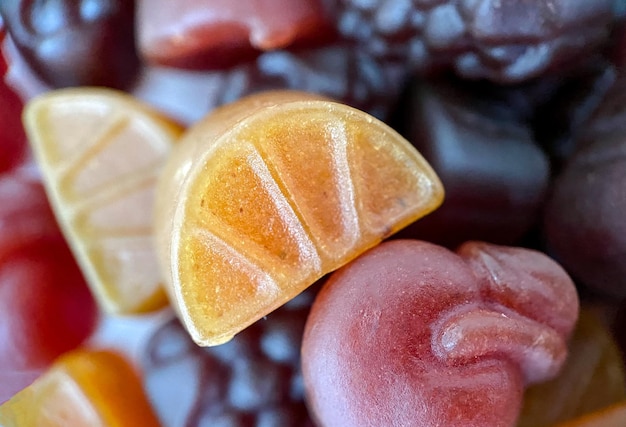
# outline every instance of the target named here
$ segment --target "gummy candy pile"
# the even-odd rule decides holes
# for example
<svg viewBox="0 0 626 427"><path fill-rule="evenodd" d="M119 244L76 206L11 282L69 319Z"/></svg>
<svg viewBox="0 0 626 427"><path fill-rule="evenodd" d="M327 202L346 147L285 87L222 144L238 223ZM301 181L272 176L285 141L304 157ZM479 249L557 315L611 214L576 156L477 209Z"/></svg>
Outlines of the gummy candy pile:
<svg viewBox="0 0 626 427"><path fill-rule="evenodd" d="M256 0L247 2L186 0L9 0L0 3L0 426L198 426L277 427L325 426L602 427L626 425L626 7L622 0Z"/></svg>

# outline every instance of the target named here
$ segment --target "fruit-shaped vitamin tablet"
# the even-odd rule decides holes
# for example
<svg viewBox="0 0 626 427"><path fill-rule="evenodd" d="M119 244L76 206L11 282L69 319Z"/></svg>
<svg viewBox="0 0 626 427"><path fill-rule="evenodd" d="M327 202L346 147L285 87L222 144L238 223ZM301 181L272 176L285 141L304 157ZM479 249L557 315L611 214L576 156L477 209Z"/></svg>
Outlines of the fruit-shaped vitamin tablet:
<svg viewBox="0 0 626 427"><path fill-rule="evenodd" d="M59 359L42 377L0 407L0 424L4 427L135 427L157 427L159 423L143 391L138 375L125 359L113 352L80 350L67 354Z"/></svg>
<svg viewBox="0 0 626 427"><path fill-rule="evenodd" d="M165 305L166 299L162 287L152 240L153 202L156 179L174 142L182 132L180 126L128 96L112 90L83 88L53 91L30 102L24 114L24 122L32 146L41 167L46 188L57 217L80 265L101 306L111 313L130 313L150 310Z"/></svg>
<svg viewBox="0 0 626 427"><path fill-rule="evenodd" d="M436 175L417 151L393 130L374 118L356 109L305 93L284 91L255 95L218 109L187 132L171 156L161 177L157 194L156 232L158 240L158 253L171 296L183 322L195 341L203 346L216 345L228 341L238 332L292 298L325 274L339 267L401 228L436 208L442 201L443 189Z"/></svg>

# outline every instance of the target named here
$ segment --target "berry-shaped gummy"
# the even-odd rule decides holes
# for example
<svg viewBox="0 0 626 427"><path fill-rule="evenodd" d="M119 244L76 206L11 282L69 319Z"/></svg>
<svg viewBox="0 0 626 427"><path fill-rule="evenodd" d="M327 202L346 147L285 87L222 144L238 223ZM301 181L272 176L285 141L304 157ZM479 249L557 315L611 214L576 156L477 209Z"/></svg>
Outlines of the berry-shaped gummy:
<svg viewBox="0 0 626 427"><path fill-rule="evenodd" d="M412 68L425 71L438 66L451 66L463 77L484 78L503 83L520 82L573 61L584 59L586 55L607 41L614 16L613 0L386 0L379 1L362 0L337 0L337 29L343 37L355 41L363 48L374 53L381 59L401 62Z"/></svg>

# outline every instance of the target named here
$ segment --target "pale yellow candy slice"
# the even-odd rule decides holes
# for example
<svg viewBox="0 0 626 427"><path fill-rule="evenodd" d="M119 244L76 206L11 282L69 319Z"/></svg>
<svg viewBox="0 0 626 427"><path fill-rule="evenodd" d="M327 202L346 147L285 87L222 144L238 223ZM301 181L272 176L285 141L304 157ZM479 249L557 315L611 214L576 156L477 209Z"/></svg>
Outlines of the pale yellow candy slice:
<svg viewBox="0 0 626 427"><path fill-rule="evenodd" d="M158 427L159 422L143 390L140 379L132 366L118 354L106 351L78 350L63 356L45 373L31 385L0 406L0 426L9 427Z"/></svg>
<svg viewBox="0 0 626 427"><path fill-rule="evenodd" d="M41 169L45 185L57 218L80 266L96 298L105 310L112 313L125 314L152 310L163 306L167 300L162 285L153 244L153 215L155 183L167 157L183 129L172 120L121 92L106 89L78 88L53 91L35 99L26 106L23 118L28 137Z"/></svg>
<svg viewBox="0 0 626 427"><path fill-rule="evenodd" d="M183 322L195 341L203 347L227 342L238 332L294 297L325 274L338 268L400 229L436 208L443 200L442 185L430 166L410 144L388 126L363 112L310 94L283 91L251 96L219 109L189 130L174 151L159 182L156 222L159 255L171 298Z"/></svg>

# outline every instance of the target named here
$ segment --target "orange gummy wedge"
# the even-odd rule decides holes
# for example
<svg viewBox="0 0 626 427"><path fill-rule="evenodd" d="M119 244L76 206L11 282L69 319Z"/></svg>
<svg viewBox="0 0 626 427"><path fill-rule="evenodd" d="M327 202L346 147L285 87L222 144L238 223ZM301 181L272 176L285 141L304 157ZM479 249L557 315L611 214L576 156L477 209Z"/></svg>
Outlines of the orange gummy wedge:
<svg viewBox="0 0 626 427"><path fill-rule="evenodd" d="M139 377L131 365L122 356L106 351L79 350L67 354L58 359L48 371L33 383L0 407L0 424L4 427L147 427L159 426L159 422L145 395Z"/></svg>
<svg viewBox="0 0 626 427"><path fill-rule="evenodd" d="M338 268L408 224L437 208L443 200L443 188L436 174L418 152L404 139L387 125L363 112L314 95L297 92L281 91L254 95L218 109L188 130L174 150L159 181L156 208L157 249L171 298L180 317L194 340L201 346L218 345L229 340L237 333L294 297L325 274Z"/></svg>
<svg viewBox="0 0 626 427"><path fill-rule="evenodd" d="M171 120L121 92L105 89L79 88L53 91L33 100L26 106L23 119L30 142L42 171L44 183L59 223L97 300L106 311L119 314L143 312L162 307L167 301L159 271L153 244L153 209L156 180L174 143L184 130Z"/></svg>

